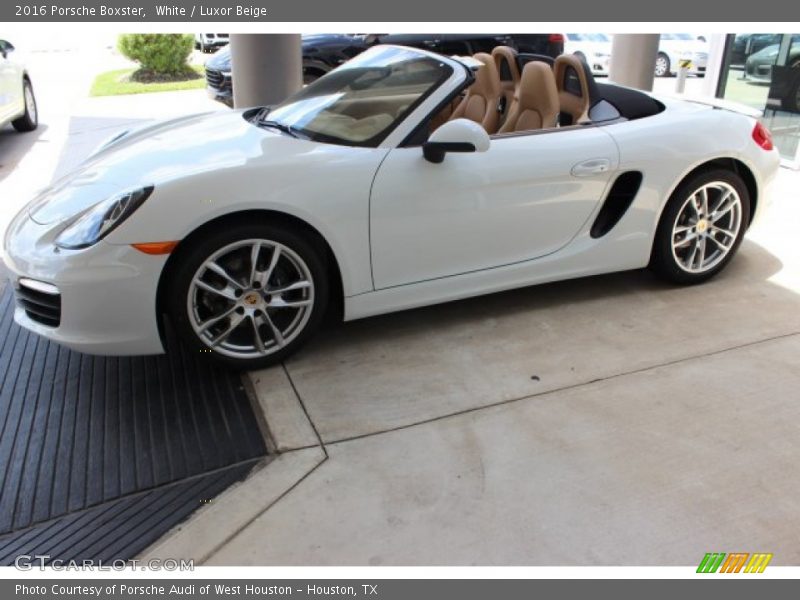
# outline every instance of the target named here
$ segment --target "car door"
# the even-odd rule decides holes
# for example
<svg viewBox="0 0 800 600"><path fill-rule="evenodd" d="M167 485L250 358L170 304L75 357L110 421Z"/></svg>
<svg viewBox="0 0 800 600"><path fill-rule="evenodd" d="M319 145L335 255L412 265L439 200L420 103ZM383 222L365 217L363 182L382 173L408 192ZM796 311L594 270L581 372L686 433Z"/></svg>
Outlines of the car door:
<svg viewBox="0 0 800 600"><path fill-rule="evenodd" d="M556 251L570 242L595 210L618 163L617 145L602 127L578 126L538 132L493 137L488 151L481 153L449 153L439 165L424 160L420 147L399 148L391 150L378 170L372 187L370 211L371 243L374 285L378 289L456 275L535 259Z"/></svg>

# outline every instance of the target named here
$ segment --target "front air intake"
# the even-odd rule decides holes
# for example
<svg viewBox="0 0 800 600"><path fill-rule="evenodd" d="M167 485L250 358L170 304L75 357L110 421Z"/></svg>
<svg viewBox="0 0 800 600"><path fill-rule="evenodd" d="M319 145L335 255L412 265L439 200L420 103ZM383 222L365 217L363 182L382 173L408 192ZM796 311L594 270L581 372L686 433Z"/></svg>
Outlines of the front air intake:
<svg viewBox="0 0 800 600"><path fill-rule="evenodd" d="M639 190L642 180L642 173L638 171L629 171L619 175L611 187L590 231L591 238L599 238L607 234L619 221L628 209Z"/></svg>
<svg viewBox="0 0 800 600"><path fill-rule="evenodd" d="M50 285L28 280L19 281L15 290L17 303L25 312L30 319L46 326L54 328L60 326L61 312L61 297L56 288Z"/></svg>

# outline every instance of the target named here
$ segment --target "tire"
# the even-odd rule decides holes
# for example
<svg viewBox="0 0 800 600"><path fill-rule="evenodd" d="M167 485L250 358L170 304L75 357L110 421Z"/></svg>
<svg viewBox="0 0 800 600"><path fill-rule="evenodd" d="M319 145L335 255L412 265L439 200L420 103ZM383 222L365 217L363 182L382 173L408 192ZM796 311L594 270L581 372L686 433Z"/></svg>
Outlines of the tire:
<svg viewBox="0 0 800 600"><path fill-rule="evenodd" d="M325 254L315 243L290 229L266 223L240 222L219 227L219 231L197 237L173 256L174 262L166 279L164 307L178 337L189 349L230 368L246 370L263 368L280 362L300 348L316 331L327 309L329 298L329 279ZM252 252L257 241L261 243L256 262L256 279L261 278L267 285L251 284ZM235 286L215 271L220 266L239 287ZM278 262L271 266L276 248L280 250ZM284 288L282 294L264 292ZM218 267L208 268L212 260ZM284 289L294 284L295 289Z"/></svg>
<svg viewBox="0 0 800 600"><path fill-rule="evenodd" d="M303 84L306 85L312 83L321 77L325 73L321 73L318 71L309 69L308 71L304 69L303 74Z"/></svg>
<svg viewBox="0 0 800 600"><path fill-rule="evenodd" d="M659 52L657 56L654 73L656 77L669 77L671 74L671 65L669 57L665 53Z"/></svg>
<svg viewBox="0 0 800 600"><path fill-rule="evenodd" d="M749 225L750 201L748 189L740 176L730 170L716 169L691 176L681 183L669 199L660 220L656 233L649 268L664 280L678 284L689 285L704 282L722 271L736 253ZM707 195L707 210L702 209L703 189ZM718 212L728 205L732 206L728 211Z"/></svg>
<svg viewBox="0 0 800 600"><path fill-rule="evenodd" d="M12 126L19 132L29 132L35 130L38 126L38 109L32 85L27 76L23 81L23 93L25 100L25 113L20 117L12 122Z"/></svg>

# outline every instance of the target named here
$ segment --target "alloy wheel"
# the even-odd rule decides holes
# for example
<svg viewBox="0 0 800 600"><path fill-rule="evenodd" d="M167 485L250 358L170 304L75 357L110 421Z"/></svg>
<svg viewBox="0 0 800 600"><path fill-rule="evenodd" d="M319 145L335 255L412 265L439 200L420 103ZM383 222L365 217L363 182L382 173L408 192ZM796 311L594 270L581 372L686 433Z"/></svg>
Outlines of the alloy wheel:
<svg viewBox="0 0 800 600"><path fill-rule="evenodd" d="M666 75L669 67L668 63L668 59L663 55L659 55L656 60L655 75L658 77L662 77Z"/></svg>
<svg viewBox="0 0 800 600"><path fill-rule="evenodd" d="M233 358L261 358L275 353L290 343L303 331L311 315L314 302L314 284L309 267L297 253L285 245L267 239L248 239L231 243L218 250L202 263L192 278L187 297L187 307L190 324L198 338L212 351Z"/></svg>
<svg viewBox="0 0 800 600"><path fill-rule="evenodd" d="M717 266L731 251L735 245L742 226L742 201L735 188L726 182L714 181L705 184L689 195L679 211L672 229L672 253L677 265L684 271L697 274L706 272Z"/></svg>

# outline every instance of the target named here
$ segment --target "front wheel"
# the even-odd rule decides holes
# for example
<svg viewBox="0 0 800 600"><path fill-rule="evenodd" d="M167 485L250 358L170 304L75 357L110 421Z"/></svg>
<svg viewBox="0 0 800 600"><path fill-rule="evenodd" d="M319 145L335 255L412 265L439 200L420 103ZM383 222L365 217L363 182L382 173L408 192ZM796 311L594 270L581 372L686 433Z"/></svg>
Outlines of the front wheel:
<svg viewBox="0 0 800 600"><path fill-rule="evenodd" d="M670 69L671 67L669 58L666 54L660 53L657 56L655 67L655 77L666 77L670 75Z"/></svg>
<svg viewBox="0 0 800 600"><path fill-rule="evenodd" d="M650 268L663 279L680 284L693 284L705 281L721 271L733 257L739 246L749 225L750 201L748 190L742 179L736 173L726 170L715 170L698 174L686 180L678 187L669 200L659 223L651 257Z"/></svg>
<svg viewBox="0 0 800 600"><path fill-rule="evenodd" d="M174 257L177 263L167 291L167 311L181 340L203 355L234 368L247 370L261 368L277 363L296 351L317 329L327 307L329 290L324 253L302 236L283 228L265 224L240 224L203 237Z"/></svg>

